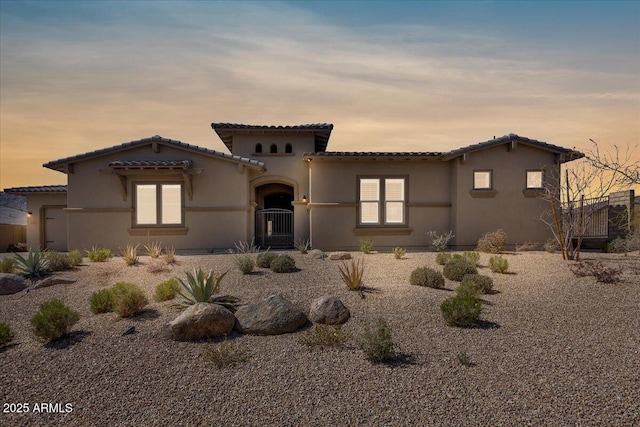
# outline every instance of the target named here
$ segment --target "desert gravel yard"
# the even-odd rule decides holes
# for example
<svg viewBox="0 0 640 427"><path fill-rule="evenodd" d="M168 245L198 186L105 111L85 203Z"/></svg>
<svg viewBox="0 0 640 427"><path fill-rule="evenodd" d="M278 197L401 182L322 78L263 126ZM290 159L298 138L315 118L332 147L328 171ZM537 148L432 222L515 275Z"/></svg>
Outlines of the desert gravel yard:
<svg viewBox="0 0 640 427"><path fill-rule="evenodd" d="M482 253L480 273L493 277L495 293L483 296L482 327L465 330L445 325L439 304L452 295L458 283L447 280L444 290L409 286L409 275L415 267L430 266L442 271L432 252L411 252L399 261L391 253L351 254L365 259L365 284L378 290L363 299L340 281L337 261L315 259L290 251L300 271L281 275L262 268L252 275L241 275L229 254L178 256L179 264L160 273L148 272L149 257L142 257L139 265L128 268L118 256L105 263L86 263L73 271L56 274L76 277L78 281L0 297L0 321L7 321L16 335L13 344L0 351L0 400L3 405L1 426L218 426L547 426L640 426L640 255L582 254L585 259L598 259L625 268L621 284L599 284L593 277L576 278L558 253L528 252L506 254L511 274L494 274L486 267L490 256ZM180 313L170 302L151 302L141 316L119 321L114 313L92 315L87 301L91 293L120 281L137 282L151 300L157 284L196 266L228 272L221 290L249 303L279 293L308 313L311 300L327 293L339 297L353 315L343 329L355 337L379 317L387 319L400 354L392 364L373 364L367 361L353 340L339 348L310 350L299 341L304 332L273 336L232 335L230 342L249 354L245 364L220 369L204 359L203 353L214 341L174 342L165 337L162 327ZM30 335L30 319L43 301L58 297L82 316L69 337L47 347ZM34 404L51 403L72 411L53 413L34 412ZM29 403L29 413L10 413L11 403ZM465 350L473 365L463 366L456 355ZM129 326L136 326L133 335L120 336Z"/></svg>

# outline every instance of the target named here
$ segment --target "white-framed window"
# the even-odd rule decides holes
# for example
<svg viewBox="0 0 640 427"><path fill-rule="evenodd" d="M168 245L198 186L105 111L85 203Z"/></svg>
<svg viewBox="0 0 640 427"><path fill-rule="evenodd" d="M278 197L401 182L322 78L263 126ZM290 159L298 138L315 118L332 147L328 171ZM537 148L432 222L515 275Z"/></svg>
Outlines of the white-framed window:
<svg viewBox="0 0 640 427"><path fill-rule="evenodd" d="M526 189L539 189L543 188L543 171L539 170L530 170L526 172Z"/></svg>
<svg viewBox="0 0 640 427"><path fill-rule="evenodd" d="M178 183L137 183L135 186L135 225L140 226L174 226L183 224L182 210L183 206L182 184Z"/></svg>
<svg viewBox="0 0 640 427"><path fill-rule="evenodd" d="M358 224L363 226L384 225L402 225L406 223L406 211L405 207L406 197L406 178L386 177L364 178L359 178L359 213Z"/></svg>
<svg viewBox="0 0 640 427"><path fill-rule="evenodd" d="M486 170L481 171L474 171L473 180L473 190L481 190L492 189L492 171Z"/></svg>

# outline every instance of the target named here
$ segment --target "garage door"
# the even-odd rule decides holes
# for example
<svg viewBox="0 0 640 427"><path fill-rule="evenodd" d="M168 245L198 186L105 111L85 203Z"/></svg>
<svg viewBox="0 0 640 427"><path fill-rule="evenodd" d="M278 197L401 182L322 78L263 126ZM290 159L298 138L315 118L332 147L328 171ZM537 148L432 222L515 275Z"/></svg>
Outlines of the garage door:
<svg viewBox="0 0 640 427"><path fill-rule="evenodd" d="M63 208L64 207L45 207L45 213L44 233L45 237L45 248L60 251L68 251L67 230L67 215Z"/></svg>

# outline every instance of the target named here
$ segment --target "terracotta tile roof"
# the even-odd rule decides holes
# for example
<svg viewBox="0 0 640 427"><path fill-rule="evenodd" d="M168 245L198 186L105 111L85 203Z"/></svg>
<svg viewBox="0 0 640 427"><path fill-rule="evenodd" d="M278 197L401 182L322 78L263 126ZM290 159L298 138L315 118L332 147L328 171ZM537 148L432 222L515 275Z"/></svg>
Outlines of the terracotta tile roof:
<svg viewBox="0 0 640 427"><path fill-rule="evenodd" d="M264 132L313 132L315 139L315 145L314 149L317 153L325 151L333 128L333 124L327 123L321 123L283 126L279 125L255 125L228 123L212 123L210 127L215 131L226 146L232 153L233 141L233 134L239 132L253 132L257 131Z"/></svg>
<svg viewBox="0 0 640 427"><path fill-rule="evenodd" d="M7 188L3 190L8 193L18 194L29 193L67 193L67 185L49 185L47 186L39 186L17 187Z"/></svg>
<svg viewBox="0 0 640 427"><path fill-rule="evenodd" d="M229 160L237 163L241 163L261 169L264 169L264 163L253 159L224 153L206 148L189 144L176 140L166 138L156 135L151 137L128 142L122 144L68 157L48 162L43 165L44 167L63 172L65 172L65 165L79 161L133 148L149 144L155 142L189 151Z"/></svg>
<svg viewBox="0 0 640 427"><path fill-rule="evenodd" d="M331 157L335 158L346 157L359 158L357 157L376 158L396 158L400 159L427 158L441 158L446 153L437 152L321 152L317 153L304 153L303 158L320 157Z"/></svg>
<svg viewBox="0 0 640 427"><path fill-rule="evenodd" d="M193 166L193 160L186 159L188 160L176 160L172 161L166 160L142 160L138 161L134 160L122 160L110 162L108 166L114 168L141 168L164 169L176 169L174 168L187 169Z"/></svg>

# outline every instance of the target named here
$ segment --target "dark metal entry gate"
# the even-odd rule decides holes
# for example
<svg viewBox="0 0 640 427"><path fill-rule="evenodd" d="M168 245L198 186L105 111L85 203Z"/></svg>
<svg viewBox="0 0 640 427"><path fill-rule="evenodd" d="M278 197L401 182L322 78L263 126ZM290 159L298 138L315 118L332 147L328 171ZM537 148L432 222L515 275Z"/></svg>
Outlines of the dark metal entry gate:
<svg viewBox="0 0 640 427"><path fill-rule="evenodd" d="M256 211L255 218L255 234L256 244L262 248L289 248L293 247L293 211L282 209L271 208L273 209L265 209Z"/></svg>

